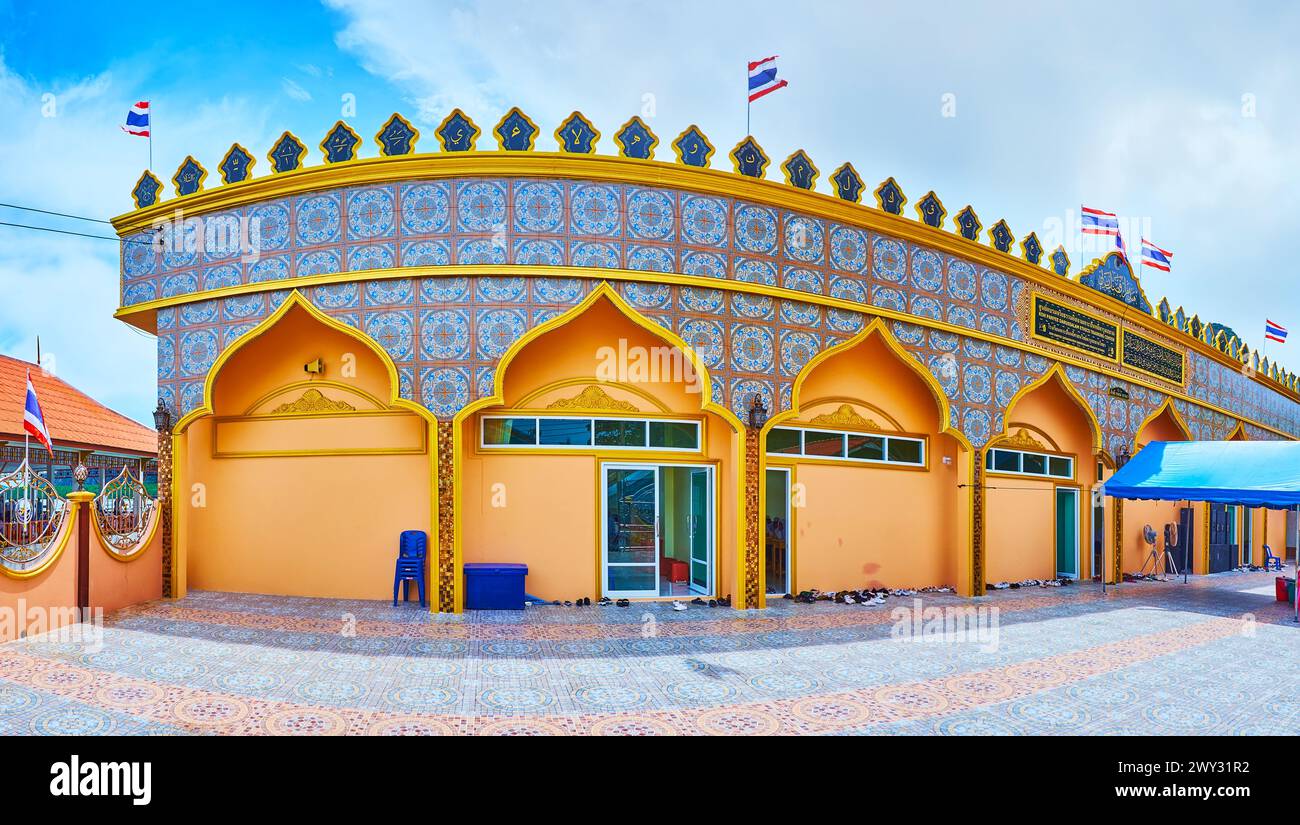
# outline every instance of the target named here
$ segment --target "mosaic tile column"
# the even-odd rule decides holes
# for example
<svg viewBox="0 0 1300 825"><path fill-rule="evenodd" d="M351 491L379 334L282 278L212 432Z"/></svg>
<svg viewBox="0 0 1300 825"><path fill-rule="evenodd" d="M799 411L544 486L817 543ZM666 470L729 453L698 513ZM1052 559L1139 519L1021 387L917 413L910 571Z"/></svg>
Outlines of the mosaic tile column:
<svg viewBox="0 0 1300 825"><path fill-rule="evenodd" d="M455 611L454 597L455 585L454 456L454 427L452 422L439 420L437 424L437 534L438 538L435 589L439 611L449 613Z"/></svg>
<svg viewBox="0 0 1300 825"><path fill-rule="evenodd" d="M760 464L759 459L760 429L745 428L744 493L745 554L744 559L744 587L743 604L737 606L749 609L757 609L760 605L760 558L763 534L760 508Z"/></svg>
<svg viewBox="0 0 1300 825"><path fill-rule="evenodd" d="M974 450L972 454L971 487L971 596L985 596L985 525L984 450Z"/></svg>
<svg viewBox="0 0 1300 825"><path fill-rule="evenodd" d="M1122 583L1123 524L1123 500L1116 498L1114 502L1114 554L1112 574L1114 584Z"/></svg>
<svg viewBox="0 0 1300 825"><path fill-rule="evenodd" d="M157 503L158 501L162 547L162 594L164 598L174 598L173 569L172 498L173 457L172 436L171 432L161 431L158 436Z"/></svg>

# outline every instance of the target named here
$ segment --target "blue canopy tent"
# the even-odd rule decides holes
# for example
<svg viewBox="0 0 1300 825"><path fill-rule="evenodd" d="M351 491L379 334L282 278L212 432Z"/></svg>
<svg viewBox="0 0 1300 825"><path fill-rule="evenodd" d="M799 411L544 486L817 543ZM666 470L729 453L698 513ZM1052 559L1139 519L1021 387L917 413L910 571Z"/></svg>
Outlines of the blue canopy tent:
<svg viewBox="0 0 1300 825"><path fill-rule="evenodd" d="M1104 493L1113 498L1176 501L1197 501L1286 510L1300 510L1300 442L1197 441L1193 442L1151 442L1103 484ZM1300 522L1297 518L1297 545L1300 546ZM1300 567L1299 552L1296 566Z"/></svg>
<svg viewBox="0 0 1300 825"><path fill-rule="evenodd" d="M1104 483L1105 494L1116 498L1178 501L1183 500L1210 502L1276 509L1292 509L1300 504L1300 442L1199 441L1195 442L1152 442L1145 447Z"/></svg>

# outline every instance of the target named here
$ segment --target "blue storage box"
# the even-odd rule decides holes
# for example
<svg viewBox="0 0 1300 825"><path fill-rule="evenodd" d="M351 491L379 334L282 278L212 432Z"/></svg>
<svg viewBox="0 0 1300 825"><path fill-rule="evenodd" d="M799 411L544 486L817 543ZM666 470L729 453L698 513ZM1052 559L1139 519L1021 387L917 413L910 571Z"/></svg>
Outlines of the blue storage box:
<svg viewBox="0 0 1300 825"><path fill-rule="evenodd" d="M514 563L465 563L464 567L466 600L465 605L467 609L497 610L523 610L525 606L525 579L528 569L526 564Z"/></svg>

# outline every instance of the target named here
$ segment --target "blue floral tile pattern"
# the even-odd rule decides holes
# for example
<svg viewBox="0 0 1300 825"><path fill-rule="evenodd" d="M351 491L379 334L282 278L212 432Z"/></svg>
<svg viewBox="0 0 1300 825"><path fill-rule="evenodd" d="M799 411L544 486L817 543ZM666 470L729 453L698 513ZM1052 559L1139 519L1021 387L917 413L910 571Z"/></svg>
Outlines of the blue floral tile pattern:
<svg viewBox="0 0 1300 825"><path fill-rule="evenodd" d="M619 234L622 208L619 188L611 186L590 184L574 186L571 192L570 208L572 231L577 234L588 235L610 236Z"/></svg>
<svg viewBox="0 0 1300 825"><path fill-rule="evenodd" d="M865 270L867 262L867 239L865 233L854 228L836 225L831 232L830 241L830 263L833 268L843 272L860 273Z"/></svg>
<svg viewBox="0 0 1300 825"><path fill-rule="evenodd" d="M776 250L777 236L777 223L776 212L769 208L748 204L737 205L735 215L735 244L738 249L753 253L770 254Z"/></svg>
<svg viewBox="0 0 1300 825"><path fill-rule="evenodd" d="M779 405L787 403L798 357L812 340L829 347L862 329L875 307L974 331L981 339L916 323L889 321L899 342L929 367L954 358L957 367L976 366L968 380L944 381L957 427L982 420L971 411L986 412L990 431L1001 431L1001 404L1056 363L1027 333L1029 290L1053 289L916 244L805 214L662 186L512 178L480 177L352 186L269 200L162 229L156 249L149 234L137 233L121 245L123 306L251 285L271 289L156 308L161 394L183 401L203 379L200 342L225 347L273 311L296 285L321 309L351 327L393 335L399 328L385 313L404 311L410 318L408 357L397 363L403 397L422 402L421 374L427 368L463 369L469 398L476 398L500 356L495 340L510 340L568 310L600 282L597 278L518 276L494 270L502 265L625 269L643 273L639 281L617 276L617 291L654 322L679 329L689 320L763 328L774 345L769 367L750 373L726 348L713 365L715 398L730 408L738 380L764 380ZM1187 354L1186 396L1300 435L1300 405L1197 352ZM1135 429L1163 399L1162 393L1096 371L1074 355L1066 373L1104 422L1106 443L1131 443ZM1238 418L1180 400L1180 411L1195 435L1224 437ZM438 349L423 324L427 311L461 312L455 348ZM321 275L408 266L411 277L328 284ZM656 272L716 278L726 290L663 283ZM737 285L736 281L799 291L810 300L774 299ZM475 277L436 277L439 266L485 266ZM1112 404L1105 393L1110 386L1122 386L1131 398ZM828 295L845 306L821 306L816 295ZM1252 438L1278 436L1250 423ZM507 324L486 312L505 312L518 323ZM450 340L446 324L437 328L438 341ZM386 294L404 280L401 294Z"/></svg>
<svg viewBox="0 0 1300 825"><path fill-rule="evenodd" d="M421 402L438 417L449 418L469 402L469 377L465 369L445 367L442 368L429 368L422 371L420 379Z"/></svg>
<svg viewBox="0 0 1300 825"><path fill-rule="evenodd" d="M732 327L730 339L731 358L740 371L753 373L766 373L773 367L774 343L771 329L759 326L738 324Z"/></svg>
<svg viewBox="0 0 1300 825"><path fill-rule="evenodd" d="M454 360L461 359L468 355L470 343L470 322L464 310L431 310L422 314L420 324L421 354L424 359L432 361Z"/></svg>
<svg viewBox="0 0 1300 825"><path fill-rule="evenodd" d="M699 196L683 195L681 209L684 240L690 244L711 247L728 247L729 208L727 202L721 199Z"/></svg>
<svg viewBox="0 0 1300 825"><path fill-rule="evenodd" d="M377 341L395 361L407 361L412 357L414 333L414 326L411 311L385 311L368 315L365 325L365 332Z"/></svg>
<svg viewBox="0 0 1300 825"><path fill-rule="evenodd" d="M628 237L661 241L672 241L675 237L675 204L673 198L660 190L644 189L634 189L628 194L627 217Z"/></svg>
<svg viewBox="0 0 1300 825"><path fill-rule="evenodd" d="M542 233L553 233L559 231L563 222L564 199L562 187L558 183L544 182L526 182L517 184L514 195L514 218L516 230L521 232Z"/></svg>
<svg viewBox="0 0 1300 825"><path fill-rule="evenodd" d="M477 337L479 356L485 359L495 359L503 355L512 343L524 334L526 323L523 313L517 310L496 309L494 310L480 310L476 319Z"/></svg>
<svg viewBox="0 0 1300 825"><path fill-rule="evenodd" d="M202 329L186 333L182 336L180 349L181 375L190 377L205 376L221 350L216 332L211 329Z"/></svg>
<svg viewBox="0 0 1300 825"><path fill-rule="evenodd" d="M394 196L391 190L386 188L370 188L356 191L350 195L347 202L349 240L367 240L391 235L394 230Z"/></svg>
<svg viewBox="0 0 1300 825"><path fill-rule="evenodd" d="M504 184L492 181L461 183L457 190L457 225L462 232L490 233L504 230L506 215L506 188Z"/></svg>
<svg viewBox="0 0 1300 825"><path fill-rule="evenodd" d="M386 306L408 304L414 299L414 285L412 280L404 278L372 281L367 283L365 289L365 297L367 306Z"/></svg>
<svg viewBox="0 0 1300 825"><path fill-rule="evenodd" d="M450 224L450 189L446 183L420 183L405 186L400 189L401 207L401 229L404 234L417 235L447 232Z"/></svg>
<svg viewBox="0 0 1300 825"><path fill-rule="evenodd" d="M319 195L303 198L298 202L296 210L296 236L299 246L312 246L339 241L340 237L341 205L338 195Z"/></svg>

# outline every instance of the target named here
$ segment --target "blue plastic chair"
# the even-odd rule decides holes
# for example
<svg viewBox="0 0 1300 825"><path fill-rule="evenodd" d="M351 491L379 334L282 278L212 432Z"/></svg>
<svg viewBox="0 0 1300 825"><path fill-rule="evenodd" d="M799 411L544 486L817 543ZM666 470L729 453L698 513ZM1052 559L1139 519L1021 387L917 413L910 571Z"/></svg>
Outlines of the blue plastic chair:
<svg viewBox="0 0 1300 825"><path fill-rule="evenodd" d="M1265 544L1263 547L1265 556L1264 561L1264 570L1274 569L1280 572L1283 568L1282 562L1281 558L1273 554L1269 545Z"/></svg>
<svg viewBox="0 0 1300 825"><path fill-rule="evenodd" d="M399 553L396 561L393 588L393 606L397 606L399 586L402 587L402 602L409 601L411 580L416 582L421 606L427 606L425 589L427 546L427 535L424 531L410 530L401 532L399 540Z"/></svg>

